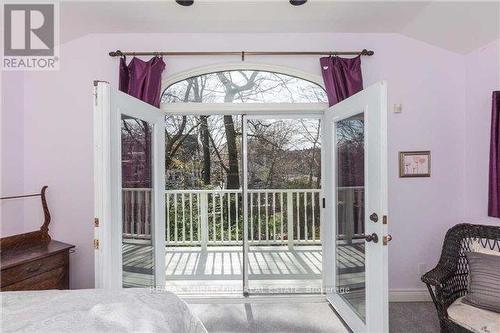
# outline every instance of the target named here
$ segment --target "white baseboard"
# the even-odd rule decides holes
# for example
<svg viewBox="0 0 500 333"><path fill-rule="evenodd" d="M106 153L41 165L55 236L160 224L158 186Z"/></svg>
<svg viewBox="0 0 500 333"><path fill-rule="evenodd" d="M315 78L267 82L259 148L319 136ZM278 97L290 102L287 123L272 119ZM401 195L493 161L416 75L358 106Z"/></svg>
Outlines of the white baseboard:
<svg viewBox="0 0 500 333"><path fill-rule="evenodd" d="M422 288L418 289L393 289L389 290L389 301L392 302L428 302L432 301L428 291L429 290Z"/></svg>

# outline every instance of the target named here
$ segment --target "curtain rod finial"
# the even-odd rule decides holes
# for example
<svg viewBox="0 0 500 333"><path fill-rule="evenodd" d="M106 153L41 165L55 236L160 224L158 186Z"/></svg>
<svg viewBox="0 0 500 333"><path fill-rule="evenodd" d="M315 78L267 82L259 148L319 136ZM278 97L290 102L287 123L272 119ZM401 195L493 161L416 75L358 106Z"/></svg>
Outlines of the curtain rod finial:
<svg viewBox="0 0 500 333"><path fill-rule="evenodd" d="M123 55L122 51L118 50L117 51L113 51L109 52L109 55L112 57L121 56Z"/></svg>
<svg viewBox="0 0 500 333"><path fill-rule="evenodd" d="M375 51L364 49L361 51L361 55L367 56L371 56L375 53L373 52Z"/></svg>

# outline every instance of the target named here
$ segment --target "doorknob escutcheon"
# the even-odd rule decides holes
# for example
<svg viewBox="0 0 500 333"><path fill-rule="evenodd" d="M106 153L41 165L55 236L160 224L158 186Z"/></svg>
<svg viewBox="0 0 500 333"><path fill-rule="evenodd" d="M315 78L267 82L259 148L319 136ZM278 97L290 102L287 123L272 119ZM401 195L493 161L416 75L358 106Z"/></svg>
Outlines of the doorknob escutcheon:
<svg viewBox="0 0 500 333"><path fill-rule="evenodd" d="M376 222L374 223L378 222L378 215L376 213L372 213L369 217L371 221Z"/></svg>

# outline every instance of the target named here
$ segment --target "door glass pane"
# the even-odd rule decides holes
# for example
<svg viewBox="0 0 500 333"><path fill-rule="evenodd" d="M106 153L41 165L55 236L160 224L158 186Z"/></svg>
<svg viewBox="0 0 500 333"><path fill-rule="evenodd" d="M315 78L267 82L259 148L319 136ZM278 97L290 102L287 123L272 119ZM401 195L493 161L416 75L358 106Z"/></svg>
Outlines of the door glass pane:
<svg viewBox="0 0 500 333"><path fill-rule="evenodd" d="M147 287L154 286L153 236L152 183L152 126L146 122L135 118L122 115L121 132L122 166L122 255L123 287Z"/></svg>
<svg viewBox="0 0 500 333"><path fill-rule="evenodd" d="M274 119L248 119L247 124L248 232L248 261L249 265L248 286L250 293L321 293L322 275L322 257L320 231L320 206L321 160L320 119Z"/></svg>
<svg viewBox="0 0 500 333"><path fill-rule="evenodd" d="M336 192L337 198L337 212L336 271L337 288L339 293L362 319L365 320L365 251L364 228L364 132L364 115L362 113L337 122L335 131L337 151L336 167L338 171Z"/></svg>
<svg viewBox="0 0 500 333"><path fill-rule="evenodd" d="M166 289L179 294L193 294L197 295L242 293L242 238L243 224L240 168L241 150L241 115L170 115L165 118L166 130L166 189L165 193L166 205Z"/></svg>

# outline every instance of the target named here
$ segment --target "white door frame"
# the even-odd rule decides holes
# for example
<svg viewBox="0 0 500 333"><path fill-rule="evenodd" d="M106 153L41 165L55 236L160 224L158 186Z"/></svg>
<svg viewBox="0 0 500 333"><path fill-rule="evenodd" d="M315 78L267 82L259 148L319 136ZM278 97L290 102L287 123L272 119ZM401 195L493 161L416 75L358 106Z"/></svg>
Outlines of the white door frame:
<svg viewBox="0 0 500 333"><path fill-rule="evenodd" d="M108 82L96 82L94 89L94 157L95 207L95 217L98 222L95 226L95 238L98 242L95 247L95 284L97 288L122 288L122 181L121 162L121 116L125 115L145 121L153 127L151 144L152 150L152 217L154 222L152 226L155 286L165 288L165 203L164 196L165 172L164 149L165 145L164 128L164 114L160 110L129 95L111 88ZM155 235L164 235L156 238Z"/></svg>
<svg viewBox="0 0 500 333"><path fill-rule="evenodd" d="M284 116L311 117L323 115L328 106L326 103L299 104L295 103L249 103L245 104L231 103L173 103L161 105L161 111L158 116L177 114L182 115L235 115L260 116L269 118L269 114ZM108 205L116 198L100 196L97 192L112 188L116 184L121 184L121 179L111 179L111 161L113 157L120 156L110 148L111 137L107 137L105 129L110 127L111 115L99 114L98 109L110 105L109 99L100 97L95 99L94 116L96 123L94 127L95 153L95 204L96 216L103 221L110 220L117 216L111 216L111 212L104 207ZM227 70L235 70L240 69L269 71L297 77L313 82L324 88L324 84L321 77L289 67L256 63L243 63L239 62L230 64L226 63L201 67L173 75L162 82L162 90L174 83L193 76ZM102 249L110 245L101 243L95 259L96 270L95 274L96 282L96 287L107 287L116 283L108 276L102 274L103 267L113 264L113 251L105 251L110 255L102 256ZM102 222L96 230L96 239L102 239L103 233L108 234L113 231L107 229L107 224ZM321 209L321 234L324 238L328 233L325 212ZM328 285L328 277L325 256L326 251L323 245L323 282ZM326 173L323 153L327 140L322 131L322 175ZM324 177L322 177L321 197L324 198L328 196L324 182ZM109 89L109 85L100 83L95 87L96 93L100 89ZM165 151L162 150L154 153L159 159L158 163L164 163L164 158L160 158ZM386 118L382 117L382 129L387 129ZM162 235L164 233L165 224L161 222L157 230L163 229ZM164 258L155 258L156 263L164 263ZM164 248L164 244L158 244L155 238L155 247ZM161 209L157 216L164 216L165 209ZM382 152L383 160L387 161L387 152ZM387 170L385 170L383 182L387 183ZM382 210L387 214L387 202ZM156 276L164 277L164 270ZM163 203L155 203L157 207L165 204L163 199ZM379 305L388 300L379 299ZM387 288L381 291L387 296ZM158 175L157 180L161 179L165 175ZM111 135L117 138L119 134L115 133ZM386 135L380 139L387 141ZM383 271L387 272L387 267L382 267ZM154 265L156 269L160 270L159 265ZM387 193L387 185L385 187L385 198ZM387 107L385 99L382 103ZM121 250L119 254L121 263ZM137 118L143 118L142 114ZM164 287L164 283L159 286Z"/></svg>
<svg viewBox="0 0 500 333"><path fill-rule="evenodd" d="M267 115L271 114L288 115L314 115L321 116L328 107L328 103L245 103L172 103L170 104L161 104L161 110L167 115L192 115L196 116L205 115Z"/></svg>

